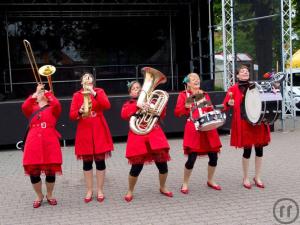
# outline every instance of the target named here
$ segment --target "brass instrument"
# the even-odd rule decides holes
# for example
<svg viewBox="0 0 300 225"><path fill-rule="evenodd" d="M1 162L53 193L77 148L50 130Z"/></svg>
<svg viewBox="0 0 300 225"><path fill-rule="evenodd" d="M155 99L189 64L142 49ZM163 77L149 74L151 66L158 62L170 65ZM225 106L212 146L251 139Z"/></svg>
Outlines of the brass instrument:
<svg viewBox="0 0 300 225"><path fill-rule="evenodd" d="M32 70L37 84L41 84L43 83L41 77L42 76L48 77L47 78L50 91L53 92L53 89L51 75L53 75L55 73L56 69L54 66L50 65L45 65L39 68L37 66L36 62L31 46L30 42L28 40L24 39L23 42Z"/></svg>
<svg viewBox="0 0 300 225"><path fill-rule="evenodd" d="M135 134L144 135L150 132L153 128L158 119L166 105L169 98L168 93L162 90L153 90L160 84L164 83L168 80L165 75L159 71L153 68L149 67L145 67L141 70L144 76L144 82L142 87L141 92L137 101L137 106L141 109L143 104L148 103L150 106L148 110L139 109L136 114L130 118L129 124L131 131L135 133Z"/></svg>
<svg viewBox="0 0 300 225"><path fill-rule="evenodd" d="M92 107L92 102L90 92L87 87L88 87L89 83L90 83L89 78L91 77L87 76L87 78L83 78L83 92L82 90L83 98L83 112L82 117L86 117L90 116Z"/></svg>

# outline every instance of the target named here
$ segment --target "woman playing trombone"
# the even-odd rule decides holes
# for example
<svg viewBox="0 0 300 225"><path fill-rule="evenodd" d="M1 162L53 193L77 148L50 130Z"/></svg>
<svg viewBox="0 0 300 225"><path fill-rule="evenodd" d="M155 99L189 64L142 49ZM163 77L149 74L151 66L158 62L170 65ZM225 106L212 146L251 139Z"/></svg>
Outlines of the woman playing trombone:
<svg viewBox="0 0 300 225"><path fill-rule="evenodd" d="M22 110L26 117L29 118L29 125L24 148L23 164L26 175L30 175L30 179L34 190L37 196L33 203L33 207L36 208L40 207L44 198L42 191L42 187L41 174L45 174L46 176L45 180L47 192L46 198L48 203L51 205L56 205L58 201L54 198L53 193L55 182L55 174L62 174L62 155L59 140L60 135L55 128L56 122L61 112L61 106L57 98L53 94L52 92L45 90L43 84L38 84L34 93L26 99L22 106Z"/></svg>

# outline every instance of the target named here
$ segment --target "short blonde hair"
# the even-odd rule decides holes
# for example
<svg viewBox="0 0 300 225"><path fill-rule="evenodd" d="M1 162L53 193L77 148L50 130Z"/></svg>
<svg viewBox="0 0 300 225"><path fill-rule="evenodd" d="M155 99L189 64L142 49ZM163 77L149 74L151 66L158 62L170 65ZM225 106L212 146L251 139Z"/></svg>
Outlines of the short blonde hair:
<svg viewBox="0 0 300 225"><path fill-rule="evenodd" d="M190 73L187 75L187 82L190 82L190 78L193 76L197 76L199 79L201 83L201 80L200 75L194 72ZM188 84L187 86L188 91L189 89Z"/></svg>

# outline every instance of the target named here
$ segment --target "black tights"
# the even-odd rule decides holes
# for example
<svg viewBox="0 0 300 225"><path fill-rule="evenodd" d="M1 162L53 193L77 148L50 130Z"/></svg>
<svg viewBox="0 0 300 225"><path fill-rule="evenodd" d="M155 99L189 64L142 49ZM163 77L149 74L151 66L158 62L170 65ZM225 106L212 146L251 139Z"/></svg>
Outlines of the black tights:
<svg viewBox="0 0 300 225"><path fill-rule="evenodd" d="M96 169L102 171L100 170L105 170L106 168L105 160L97 160L95 161L96 167ZM89 171L93 169L93 161L83 161L83 170L85 171Z"/></svg>
<svg viewBox="0 0 300 225"><path fill-rule="evenodd" d="M40 182L41 180L41 179L40 175L35 176L31 175L30 174L30 179L32 184L35 184ZM56 179L55 175L51 175L53 176L46 175L45 181L48 183L54 183L55 181L55 177Z"/></svg>
<svg viewBox="0 0 300 225"><path fill-rule="evenodd" d="M186 163L185 164L185 168L191 170L189 169L193 169L194 165L198 155L196 152L193 152L188 154L188 159ZM218 153L214 152L209 152L208 154L209 160L208 165L212 167L216 167L217 165L218 157Z"/></svg>
<svg viewBox="0 0 300 225"><path fill-rule="evenodd" d="M251 146L250 148L246 148L245 146L243 156L245 159L249 159L251 155L251 150L252 150ZM263 155L263 147L255 147L256 156L258 157L262 157Z"/></svg>
<svg viewBox="0 0 300 225"><path fill-rule="evenodd" d="M129 171L130 176L137 177L138 177L143 168L144 164L132 164L132 166L130 172ZM168 173L168 167L167 162L155 162L156 166L158 169L160 174L164 174Z"/></svg>

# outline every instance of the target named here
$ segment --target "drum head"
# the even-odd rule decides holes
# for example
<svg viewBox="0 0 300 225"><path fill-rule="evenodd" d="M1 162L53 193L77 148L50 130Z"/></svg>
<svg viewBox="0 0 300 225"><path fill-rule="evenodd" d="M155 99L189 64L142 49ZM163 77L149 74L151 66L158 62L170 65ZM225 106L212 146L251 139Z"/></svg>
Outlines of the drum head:
<svg viewBox="0 0 300 225"><path fill-rule="evenodd" d="M252 89L248 89L245 95L245 111L247 118L251 123L255 124L259 121L261 114L262 109L262 105L260 95L260 93L257 87L256 87Z"/></svg>
<svg viewBox="0 0 300 225"><path fill-rule="evenodd" d="M199 130L202 131L207 131L211 130L216 129L224 124L226 122L223 120L216 120L218 121L214 121L204 124L204 126L200 127Z"/></svg>

